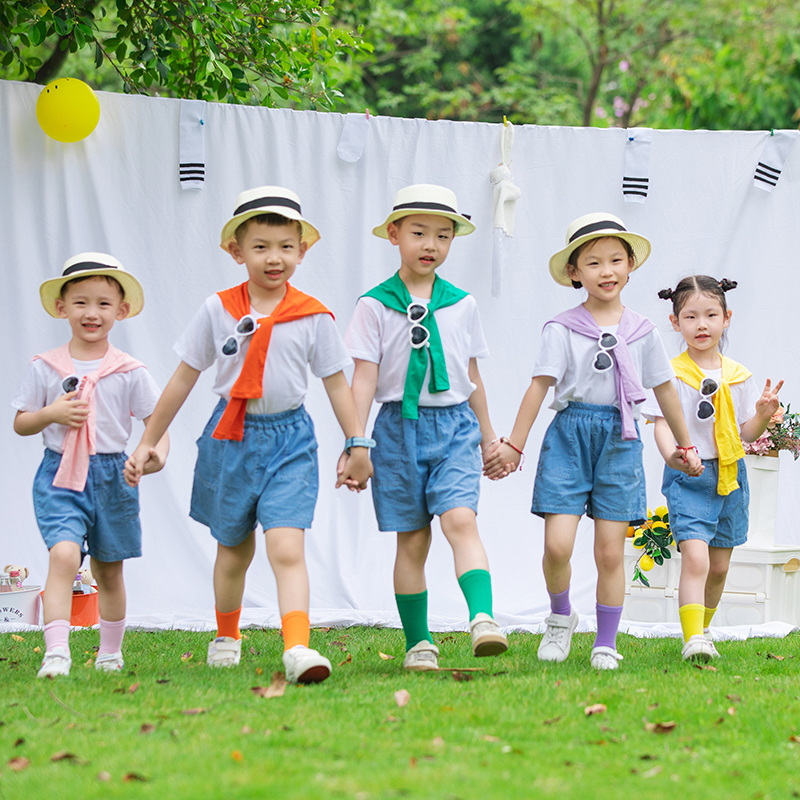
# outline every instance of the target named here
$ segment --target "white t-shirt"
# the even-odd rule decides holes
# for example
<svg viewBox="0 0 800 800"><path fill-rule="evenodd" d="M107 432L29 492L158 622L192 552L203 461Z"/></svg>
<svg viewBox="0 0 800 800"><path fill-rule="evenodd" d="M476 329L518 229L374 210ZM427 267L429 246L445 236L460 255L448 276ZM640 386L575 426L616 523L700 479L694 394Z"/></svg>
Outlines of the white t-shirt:
<svg viewBox="0 0 800 800"><path fill-rule="evenodd" d="M101 379L95 388L96 438L96 452L106 454L123 452L130 437L132 425L131 418L144 419L152 415L160 395L159 388L146 368L142 367L128 372L111 374ZM61 375L40 358L29 363L12 406L20 411L37 411L52 403L64 394ZM42 431L45 447L62 454L64 440L69 427L52 423ZM97 370L102 360L82 361L73 359L75 374L80 378Z"/></svg>
<svg viewBox="0 0 800 800"><path fill-rule="evenodd" d="M388 308L376 298L362 297L358 301L345 336L345 343L352 357L380 365L375 399L380 403L402 401L410 356L412 350L409 335L411 324L405 315ZM470 294L456 303L436 311L436 322L440 333L450 387L448 391L431 394L428 387L430 376L430 358L419 400L419 407L443 407L456 405L468 400L477 386L470 381L468 372L470 358L487 358L489 353L481 325L476 301ZM413 302L427 305L430 300L412 297Z"/></svg>
<svg viewBox="0 0 800 800"><path fill-rule="evenodd" d="M263 374L263 397L247 400L247 414L274 414L298 408L303 404L308 388L308 366L316 377L325 378L338 372L352 364L332 317L328 313L310 315L297 320L276 324L272 331ZM226 311L219 296L215 294L207 298L174 346L174 350L183 362L202 372L216 362L217 368L213 392L228 400L231 390L239 376L252 336L243 337L237 354L229 357L222 354L222 346L233 333L237 320ZM266 316L251 307L251 314L258 318Z"/></svg>
<svg viewBox="0 0 800 800"><path fill-rule="evenodd" d="M692 444L697 447L700 458L708 460L718 458L718 452L714 435L714 419L699 420L697 416L697 408L701 398L699 390L695 389L676 377L672 380L676 386ZM731 395L734 407L736 421L740 429L742 425L754 416L756 403L761 395L752 376L743 382L730 384ZM650 394L642 407L642 412L645 417L652 420L663 415L654 397ZM717 382L721 381L721 369L701 371L705 377L713 378Z"/></svg>
<svg viewBox="0 0 800 800"><path fill-rule="evenodd" d="M532 376L549 376L554 379L555 387L554 401L550 407L558 411L565 409L570 401L619 407L614 370L598 373L591 366L599 348L596 340L575 332L561 324L552 322L545 325ZM673 378L674 373L657 329L654 329L627 346L643 387L650 388L660 385ZM601 331L616 334L618 326L600 326ZM634 419L639 417L639 405L634 405Z"/></svg>

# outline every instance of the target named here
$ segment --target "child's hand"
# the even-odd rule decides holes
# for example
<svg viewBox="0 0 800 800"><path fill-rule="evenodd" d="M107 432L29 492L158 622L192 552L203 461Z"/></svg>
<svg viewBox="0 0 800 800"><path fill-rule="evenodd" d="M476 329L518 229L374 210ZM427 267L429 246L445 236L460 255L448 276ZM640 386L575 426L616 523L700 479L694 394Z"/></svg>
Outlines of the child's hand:
<svg viewBox="0 0 800 800"><path fill-rule="evenodd" d="M686 474L691 477L698 477L703 473L704 469L702 462L692 448L685 450L676 448L666 461L667 465L671 468Z"/></svg>
<svg viewBox="0 0 800 800"><path fill-rule="evenodd" d="M80 428L86 421L89 415L89 406L88 402L77 398L78 390L64 394L57 399L49 406L53 422L73 428Z"/></svg>
<svg viewBox="0 0 800 800"><path fill-rule="evenodd" d="M769 421L773 415L777 412L780 406L778 394L783 385L784 381L780 380L773 391L771 388L771 380L767 379L763 393L756 403L756 414L763 420Z"/></svg>
<svg viewBox="0 0 800 800"><path fill-rule="evenodd" d="M165 462L160 456L156 448L152 447L147 451L148 457L143 466L143 474L151 474L159 471L164 468Z"/></svg>
<svg viewBox="0 0 800 800"><path fill-rule="evenodd" d="M484 467L483 474L491 480L499 480L506 477L517 469L521 458L521 454L508 445L499 441L486 448L483 454L483 461Z"/></svg>
<svg viewBox="0 0 800 800"><path fill-rule="evenodd" d="M373 473L373 467L369 455L369 448L354 447L349 455L344 451L340 457L337 466L337 478L336 488L340 488L343 484L350 490L358 492L366 488L367 482Z"/></svg>
<svg viewBox="0 0 800 800"><path fill-rule="evenodd" d="M158 471L155 469L145 469L151 457L155 457L156 462L160 462L158 455L153 448L149 448L145 446L139 445L131 456L127 460L124 466L123 475L126 482L133 487L137 486L143 474L149 472ZM158 468L163 467L163 462Z"/></svg>

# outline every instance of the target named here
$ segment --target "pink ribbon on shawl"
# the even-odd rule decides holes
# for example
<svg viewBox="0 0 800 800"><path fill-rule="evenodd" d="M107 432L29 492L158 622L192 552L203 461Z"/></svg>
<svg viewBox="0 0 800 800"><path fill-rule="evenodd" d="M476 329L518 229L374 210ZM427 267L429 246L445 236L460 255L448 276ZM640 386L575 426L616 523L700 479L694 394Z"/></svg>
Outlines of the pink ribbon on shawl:
<svg viewBox="0 0 800 800"><path fill-rule="evenodd" d="M96 453L96 424L95 391L98 380L115 373L125 373L144 366L141 362L109 344L108 349L95 372L85 375L81 380L77 398L88 402L89 414L85 423L79 428L69 428L65 437L62 458L52 486L79 491L84 491L89 467L89 456ZM74 365L68 343L60 347L35 356L33 360L40 359L57 371L62 379L74 373Z"/></svg>
<svg viewBox="0 0 800 800"><path fill-rule="evenodd" d="M619 344L613 350L614 372L622 422L622 440L634 440L638 438L634 421L632 405L643 402L647 396L635 367L628 348L629 344L649 333L655 326L652 321L624 307L616 335ZM598 341L603 332L592 315L582 304L555 317L548 322L557 322L578 333Z"/></svg>

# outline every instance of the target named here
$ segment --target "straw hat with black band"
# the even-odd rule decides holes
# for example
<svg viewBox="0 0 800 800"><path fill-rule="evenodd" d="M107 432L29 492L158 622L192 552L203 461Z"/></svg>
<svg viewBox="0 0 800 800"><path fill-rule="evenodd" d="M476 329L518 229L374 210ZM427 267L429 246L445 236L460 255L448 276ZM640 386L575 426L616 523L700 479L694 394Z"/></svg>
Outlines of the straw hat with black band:
<svg viewBox="0 0 800 800"><path fill-rule="evenodd" d="M59 317L56 307L56 300L60 298L63 286L76 278L105 276L113 278L121 285L124 293L124 300L130 305L129 318L141 312L144 304L143 290L140 283L131 273L127 272L121 263L114 257L104 253L94 252L85 252L72 257L65 262L61 277L46 280L40 287L40 297L45 310L53 317Z"/></svg>
<svg viewBox="0 0 800 800"><path fill-rule="evenodd" d="M477 228L471 222L469 216L458 212L456 194L443 186L424 184L417 184L400 189L397 193L392 211L381 225L376 227L372 231L374 235L384 239L388 238L387 225L404 217L416 214L424 214L444 217L454 221L454 236L460 236L470 234Z"/></svg>
<svg viewBox="0 0 800 800"><path fill-rule="evenodd" d="M596 212L579 217L569 225L566 237L566 247L552 256L549 262L550 273L556 282L565 286L572 286L572 281L567 271L567 265L570 255L583 244L597 238L614 237L625 241L630 245L633 252L634 264L632 269L636 269L646 261L651 251L651 244L646 238L638 234L627 231L621 219L606 212Z"/></svg>
<svg viewBox="0 0 800 800"><path fill-rule="evenodd" d="M230 245L236 241L236 229L250 218L265 214L275 214L300 223L302 228L301 243L305 242L309 248L320 239L319 231L303 217L299 198L293 191L277 186L262 186L242 192L237 198L235 210L231 219L227 221L222 229L220 247L230 253Z"/></svg>

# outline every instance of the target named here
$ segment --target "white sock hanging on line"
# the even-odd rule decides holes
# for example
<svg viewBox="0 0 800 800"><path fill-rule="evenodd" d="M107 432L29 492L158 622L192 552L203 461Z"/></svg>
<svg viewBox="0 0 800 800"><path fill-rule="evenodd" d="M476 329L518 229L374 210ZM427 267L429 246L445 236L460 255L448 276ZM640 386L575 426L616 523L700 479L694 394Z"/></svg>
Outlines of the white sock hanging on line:
<svg viewBox="0 0 800 800"><path fill-rule="evenodd" d="M369 129L369 118L366 113L347 113L337 150L338 157L344 161L352 163L357 162L362 156Z"/></svg>
<svg viewBox="0 0 800 800"><path fill-rule="evenodd" d="M622 184L622 190L625 202L644 204L648 196L650 179L649 174L650 154L653 132L652 128L629 128L626 132L624 170Z"/></svg>
<svg viewBox="0 0 800 800"><path fill-rule="evenodd" d="M777 183L795 140L800 132L796 130L785 130L770 133L760 155L754 174L754 186L771 194Z"/></svg>
<svg viewBox="0 0 800 800"><path fill-rule="evenodd" d="M198 100L180 100L180 109L179 178L182 190L193 189L203 189L205 177L204 132L206 101Z"/></svg>
<svg viewBox="0 0 800 800"><path fill-rule="evenodd" d="M513 124L505 121L500 136L501 164L490 173L490 180L493 186L494 204L494 221L491 292L493 297L499 297L501 293L502 274L504 270L506 258L506 237L513 237L515 221L516 202L521 195L521 190L514 184L509 166L514 137Z"/></svg>

